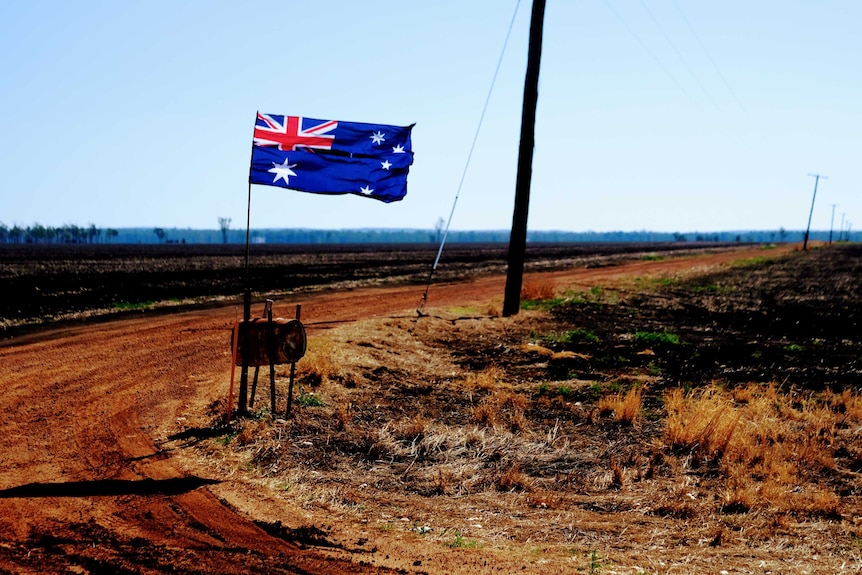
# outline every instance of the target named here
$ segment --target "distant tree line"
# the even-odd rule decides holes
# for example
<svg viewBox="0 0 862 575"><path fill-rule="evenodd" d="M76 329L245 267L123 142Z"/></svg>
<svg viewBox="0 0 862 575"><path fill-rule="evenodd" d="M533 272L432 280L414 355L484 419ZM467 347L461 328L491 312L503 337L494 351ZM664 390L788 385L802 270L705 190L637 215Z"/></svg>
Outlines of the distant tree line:
<svg viewBox="0 0 862 575"><path fill-rule="evenodd" d="M49 244L82 244L109 243L117 239L120 231L111 228L101 229L92 224L86 227L80 227L76 225L66 225L58 227L44 226L38 223L31 226L21 227L17 224L10 227L0 221L0 243L26 243Z"/></svg>
<svg viewBox="0 0 862 575"><path fill-rule="evenodd" d="M63 244L149 244L153 243L174 244L245 244L245 230L229 230L229 219L223 219L218 229L164 228L99 228L92 224L86 227L71 225L48 227L37 224L25 227L0 224L0 243ZM647 243L660 242L771 243L802 242L805 230L779 230L700 232L615 231L610 232L528 231L528 241L537 243L600 242L626 242ZM327 230L290 228L286 229L252 229L249 240L254 244L339 244L410 243L438 244L441 238L440 229L359 229ZM448 232L447 243L508 243L509 230L489 230L459 231ZM862 241L862 233L845 231L832 233L833 241ZM810 240L828 241L830 232L826 231L811 231Z"/></svg>

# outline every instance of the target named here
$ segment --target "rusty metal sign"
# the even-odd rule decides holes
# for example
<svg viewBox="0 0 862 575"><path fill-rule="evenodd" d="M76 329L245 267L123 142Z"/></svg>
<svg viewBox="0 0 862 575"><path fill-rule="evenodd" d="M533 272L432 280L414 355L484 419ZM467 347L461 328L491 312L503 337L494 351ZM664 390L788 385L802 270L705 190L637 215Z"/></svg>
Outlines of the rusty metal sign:
<svg viewBox="0 0 862 575"><path fill-rule="evenodd" d="M235 362L238 367L242 365L245 351L244 346L247 340L249 345L248 366L258 366L294 363L304 356L307 343L305 329L301 322L296 319L275 318L270 321L266 318L255 318L248 322L242 321L238 323L237 352ZM246 331L250 332L246 339ZM232 337L237 337L235 332Z"/></svg>

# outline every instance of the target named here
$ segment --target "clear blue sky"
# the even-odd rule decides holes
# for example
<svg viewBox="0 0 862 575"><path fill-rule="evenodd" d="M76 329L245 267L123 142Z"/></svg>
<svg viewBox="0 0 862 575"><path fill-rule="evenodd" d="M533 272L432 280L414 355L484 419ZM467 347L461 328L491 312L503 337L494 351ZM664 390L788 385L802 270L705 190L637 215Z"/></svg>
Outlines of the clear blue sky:
<svg viewBox="0 0 862 575"><path fill-rule="evenodd" d="M253 185L251 227L361 228L429 228L449 214L516 0L361 1L54 1L0 3L0 222L18 224L216 228L219 215L232 218L234 228L245 228L251 138L255 111L349 121L416 125L413 134L415 157L404 201L388 205L355 196L325 197ZM820 181L812 229L829 229L833 203L836 230L842 218L862 226L862 3L855 0L726 0L547 0L529 227L535 230L715 231L806 227L816 171L829 177ZM523 0L454 217L452 229L509 229L511 223L531 1Z"/></svg>

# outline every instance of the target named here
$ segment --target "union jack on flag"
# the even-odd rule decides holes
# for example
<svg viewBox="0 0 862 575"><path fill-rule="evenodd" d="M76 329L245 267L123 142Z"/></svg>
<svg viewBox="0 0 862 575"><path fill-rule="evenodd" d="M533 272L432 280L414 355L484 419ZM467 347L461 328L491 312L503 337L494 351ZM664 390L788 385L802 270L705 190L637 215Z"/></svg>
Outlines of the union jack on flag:
<svg viewBox="0 0 862 575"><path fill-rule="evenodd" d="M258 146L274 146L283 151L291 150L295 151L301 148L322 149L327 150L331 149L335 135L330 133L339 125L337 121L308 120L295 116L276 116L258 113L254 133L254 144Z"/></svg>
<svg viewBox="0 0 862 575"><path fill-rule="evenodd" d="M388 202L397 201L405 197L407 175L413 160L411 133L413 126L398 126L329 120L258 113L254 129L252 154L249 183L277 186L311 193L330 194L355 194Z"/></svg>

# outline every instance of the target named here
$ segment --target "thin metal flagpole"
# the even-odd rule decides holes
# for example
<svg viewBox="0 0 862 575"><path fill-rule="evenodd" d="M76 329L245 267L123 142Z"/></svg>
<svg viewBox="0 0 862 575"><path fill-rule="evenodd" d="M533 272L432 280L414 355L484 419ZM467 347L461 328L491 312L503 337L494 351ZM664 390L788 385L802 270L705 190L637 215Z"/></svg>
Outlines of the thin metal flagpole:
<svg viewBox="0 0 862 575"><path fill-rule="evenodd" d="M248 379L250 340L251 300L250 269L250 222L251 200L251 171L254 146L254 137L252 141L248 186L247 217L245 260L244 294L243 301L243 317L245 328L243 336L243 358L239 389L239 400L238 413L245 414L248 410ZM259 113L255 111L255 124Z"/></svg>

